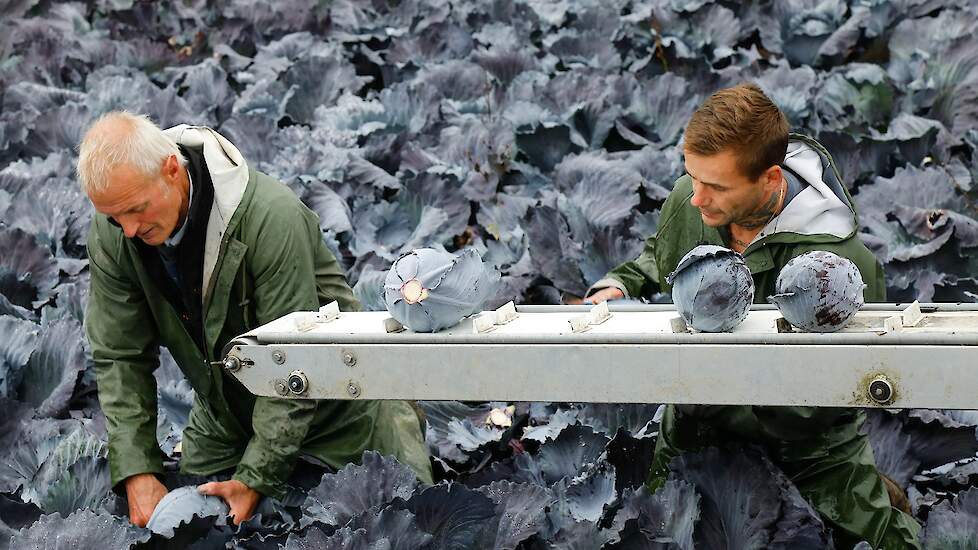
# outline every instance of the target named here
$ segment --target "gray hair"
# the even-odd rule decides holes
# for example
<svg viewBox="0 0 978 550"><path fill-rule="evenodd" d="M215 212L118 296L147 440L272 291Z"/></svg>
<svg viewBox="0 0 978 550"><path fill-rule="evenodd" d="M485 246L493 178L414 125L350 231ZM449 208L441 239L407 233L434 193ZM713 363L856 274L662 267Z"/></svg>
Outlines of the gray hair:
<svg viewBox="0 0 978 550"><path fill-rule="evenodd" d="M113 111L103 115L89 127L79 146L79 155L77 163L77 172L82 188L88 195L105 190L108 185L108 174L113 168L121 165L130 167L150 178L158 176L163 162L171 155L175 154L182 167L186 164L175 141L168 136L146 116L122 111Z"/></svg>

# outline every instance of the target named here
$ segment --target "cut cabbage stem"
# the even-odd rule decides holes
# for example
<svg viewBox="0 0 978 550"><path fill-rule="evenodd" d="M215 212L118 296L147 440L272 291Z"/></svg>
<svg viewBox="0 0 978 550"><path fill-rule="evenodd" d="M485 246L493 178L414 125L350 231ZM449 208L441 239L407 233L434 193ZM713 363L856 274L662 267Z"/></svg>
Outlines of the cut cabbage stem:
<svg viewBox="0 0 978 550"><path fill-rule="evenodd" d="M400 293L408 304L413 304L418 303L424 300L428 297L428 289L424 288L420 280L416 279L411 279L403 284L400 289Z"/></svg>

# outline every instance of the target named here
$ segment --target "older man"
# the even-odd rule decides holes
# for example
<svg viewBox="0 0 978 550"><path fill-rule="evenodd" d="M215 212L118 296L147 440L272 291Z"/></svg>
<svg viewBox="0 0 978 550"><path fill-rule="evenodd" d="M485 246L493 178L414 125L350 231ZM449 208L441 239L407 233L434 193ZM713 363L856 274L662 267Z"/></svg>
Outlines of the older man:
<svg viewBox="0 0 978 550"><path fill-rule="evenodd" d="M322 241L317 217L287 187L250 167L230 142L210 128L182 125L162 131L145 117L116 111L100 118L87 132L80 145L77 175L97 211L87 240L92 282L85 325L97 371L100 401L108 424L110 469L113 487L124 486L132 522L143 526L167 490L156 476L162 472L162 456L156 438L156 386L153 371L158 367L158 346L166 346L195 390L196 397L183 438L181 471L205 476L234 469L231 480L204 484L200 491L226 499L236 524L249 518L262 495L280 497L299 456L336 469L359 459L366 448L392 455L415 470L421 480L431 482L430 464L417 416L408 402L337 402L256 397L215 364L230 338L296 310L313 310L335 299L347 311L359 308L337 262Z"/></svg>
<svg viewBox="0 0 978 550"><path fill-rule="evenodd" d="M716 92L693 114L684 134L685 175L678 179L662 209L657 234L648 239L642 255L619 266L591 288L589 300L594 302L670 291L665 279L687 252L699 244L725 245L743 254L754 280L758 302L775 293L775 280L788 260L812 250L830 251L851 260L862 273L867 301L883 301L885 293L882 267L859 239L857 218L852 201L828 152L811 138L790 134L785 116L756 85L748 84ZM833 528L837 547L848 548L864 539L878 549L914 548L919 527L909 515L891 506L885 483L877 471L868 438L859 431L865 415L854 409L819 409L808 407L696 406L666 406L648 485L655 488L664 481L670 460L684 450L731 441L747 442L762 445Z"/></svg>

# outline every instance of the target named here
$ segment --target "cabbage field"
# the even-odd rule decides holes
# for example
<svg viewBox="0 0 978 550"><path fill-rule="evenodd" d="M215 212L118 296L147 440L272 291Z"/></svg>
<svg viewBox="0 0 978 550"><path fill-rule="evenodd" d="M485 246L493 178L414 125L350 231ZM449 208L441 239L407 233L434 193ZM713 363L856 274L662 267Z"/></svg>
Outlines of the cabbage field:
<svg viewBox="0 0 978 550"><path fill-rule="evenodd" d="M747 80L756 81L785 112L794 130L815 136L833 153L859 209L861 237L885 266L889 301L978 301L978 9L971 0L776 0L743 2L699 0L337 0L330 2L222 0L52 2L48 0L0 0L0 548L14 548L451 548L825 548L831 534L786 476L756 448L708 449L679 457L667 485L653 494L643 488L657 432L657 405L423 402L438 485L422 487L406 467L371 452L357 465L326 475L301 465L284 501L264 500L253 519L235 528L212 506L175 505L166 509L169 525L155 533L128 525L125 502L109 489L105 425L82 327L88 288L85 236L93 212L74 177L75 148L88 123L115 108L147 114L163 127L186 123L212 126L238 146L252 166L285 181L320 218L323 238L339 259L365 308L382 309L385 272L401 254L426 245L453 252L472 247L503 276L492 307L507 303L571 303L610 268L639 254L643 238L655 233L660 207L683 168L679 144L689 115L711 92ZM926 548L967 548L978 530L978 411L873 410L867 424L880 469L906 491ZM202 482L178 474L180 440L194 393L165 350L158 371L158 441L166 456L170 489Z"/></svg>

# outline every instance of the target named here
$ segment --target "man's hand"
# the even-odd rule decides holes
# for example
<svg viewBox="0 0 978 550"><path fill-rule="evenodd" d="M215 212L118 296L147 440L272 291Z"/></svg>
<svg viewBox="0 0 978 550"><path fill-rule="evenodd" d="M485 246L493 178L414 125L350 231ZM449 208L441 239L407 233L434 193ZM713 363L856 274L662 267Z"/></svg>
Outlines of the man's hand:
<svg viewBox="0 0 978 550"><path fill-rule="evenodd" d="M240 481L232 479L228 481L206 483L198 487L198 491L202 494L221 497L226 502L230 509L230 514L234 525L239 525L251 517L262 495Z"/></svg>
<svg viewBox="0 0 978 550"><path fill-rule="evenodd" d="M606 301L621 299L625 297L623 291L617 288L609 287L610 288L605 288L598 291L584 300L584 304L599 304Z"/></svg>
<svg viewBox="0 0 978 550"><path fill-rule="evenodd" d="M145 527L157 505L168 492L165 486L151 473L135 474L125 479L125 483L130 519L133 524L140 527Z"/></svg>

